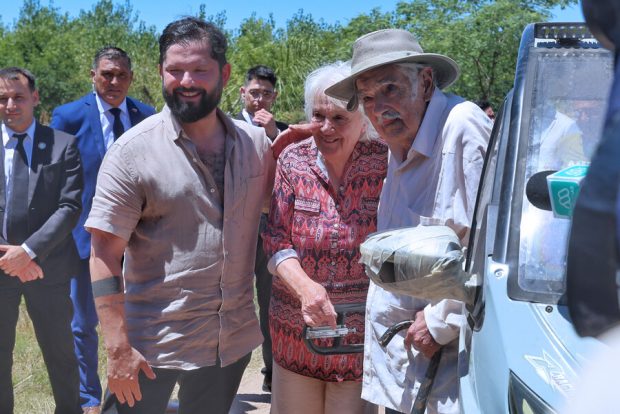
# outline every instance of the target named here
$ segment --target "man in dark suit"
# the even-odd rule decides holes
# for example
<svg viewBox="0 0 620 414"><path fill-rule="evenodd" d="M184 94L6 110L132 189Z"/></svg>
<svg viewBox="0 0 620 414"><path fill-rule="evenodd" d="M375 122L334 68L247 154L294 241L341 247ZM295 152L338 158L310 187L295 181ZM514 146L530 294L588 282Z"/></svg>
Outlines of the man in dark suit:
<svg viewBox="0 0 620 414"><path fill-rule="evenodd" d="M262 65L258 65L249 69L246 75L245 83L240 89L240 97L244 106L235 118L263 128L267 136L273 141L279 133L287 129L289 125L275 120L270 110L277 97L276 85L277 81L276 75L272 69ZM267 258L263 250L262 239L259 235L255 265L256 285L259 308L259 319L264 341L262 345L262 352L264 364L262 371L264 376L263 391L271 392L272 362L271 340L268 321L268 312L271 293L272 276L267 269ZM263 231L266 224L267 211L264 211L261 217L259 234Z"/></svg>
<svg viewBox="0 0 620 414"><path fill-rule="evenodd" d="M270 68L262 65L258 65L249 69L246 75L245 83L240 89L241 100L244 106L235 118L257 126L263 127L268 137L273 141L279 133L288 128L287 124L276 120L270 111L277 97L278 93L276 89L277 78L274 71Z"/></svg>
<svg viewBox="0 0 620 414"><path fill-rule="evenodd" d="M71 296L74 306L74 316L72 324L80 371L80 392L82 405L85 413L99 413L102 392L98 373L98 339L96 328L98 321L93 301L88 260L90 253L90 233L85 231L83 225L90 211L95 190L97 175L106 151L122 133L154 113L153 108L127 96L133 77L130 58L122 49L114 47L103 47L95 55L91 73L94 91L77 100L58 107L53 111L51 126L76 136L84 173L84 191L82 197L83 210L73 234L82 261L79 272L71 281Z"/></svg>
<svg viewBox="0 0 620 414"><path fill-rule="evenodd" d="M55 414L81 413L79 401L79 377L71 330L72 307L70 297L70 278L77 271L79 257L71 236L71 230L77 222L81 208L82 172L75 137L42 125L35 121L33 111L39 100L34 76L26 70L13 67L0 70L0 111L2 143L0 160L3 166L0 170L0 250L3 254L0 261L0 413L13 413L12 358L20 302L23 295L45 361L56 405Z"/></svg>

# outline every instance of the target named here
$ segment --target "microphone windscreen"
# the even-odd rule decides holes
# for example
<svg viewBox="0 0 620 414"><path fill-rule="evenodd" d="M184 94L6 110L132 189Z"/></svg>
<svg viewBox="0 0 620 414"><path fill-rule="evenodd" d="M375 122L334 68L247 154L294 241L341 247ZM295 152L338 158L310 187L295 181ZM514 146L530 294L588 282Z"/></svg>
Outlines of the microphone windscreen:
<svg viewBox="0 0 620 414"><path fill-rule="evenodd" d="M526 185L526 195L529 202L539 209L551 211L552 209L547 182L547 176L548 176L558 171L555 170L548 170L544 171L541 171L534 174L530 177Z"/></svg>

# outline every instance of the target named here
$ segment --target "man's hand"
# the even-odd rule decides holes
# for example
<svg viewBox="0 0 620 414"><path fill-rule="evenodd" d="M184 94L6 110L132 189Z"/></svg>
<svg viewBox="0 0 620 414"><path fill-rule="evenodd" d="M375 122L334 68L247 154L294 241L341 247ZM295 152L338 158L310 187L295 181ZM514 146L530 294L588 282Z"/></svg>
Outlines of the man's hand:
<svg viewBox="0 0 620 414"><path fill-rule="evenodd" d="M310 282L300 296L302 307L302 313L304 320L307 325L312 327L327 326L334 328L336 327L336 313L334 308L324 287L316 282Z"/></svg>
<svg viewBox="0 0 620 414"><path fill-rule="evenodd" d="M130 345L127 332L127 324L124 307L125 301L124 292L94 295L95 305L108 355L107 372L109 389L116 397L120 403L126 403L132 407L136 400L141 400L142 396L139 384L139 377L140 371L144 372L147 378L154 379L155 375L143 356ZM92 283L122 274L121 265L121 259L127 243L125 240L111 233L96 229L91 229L91 243L90 270Z"/></svg>
<svg viewBox="0 0 620 414"><path fill-rule="evenodd" d="M34 261L30 261L26 266L18 271L14 276L18 277L21 282L23 283L31 281L38 279L42 279L44 275L42 270L40 266Z"/></svg>
<svg viewBox="0 0 620 414"><path fill-rule="evenodd" d="M17 277L19 271L25 268L32 260L26 251L21 246L9 245L0 245L0 252L4 252L4 254L0 259L0 268L6 273Z"/></svg>
<svg viewBox="0 0 620 414"><path fill-rule="evenodd" d="M278 134L278 130L273 115L265 109L260 109L254 113L253 120L257 125L264 128L268 137L273 140Z"/></svg>
<svg viewBox="0 0 620 414"><path fill-rule="evenodd" d="M295 124L289 125L288 129L280 133L273 142L271 146L274 158L277 159L282 151L289 145L301 141L314 135L320 128L320 124L314 123L308 123L304 124Z"/></svg>
<svg viewBox="0 0 620 414"><path fill-rule="evenodd" d="M108 385L110 392L114 394L120 403L127 403L130 407L134 407L135 401L140 401L142 397L138 379L140 371L143 371L149 380L155 379L156 375L144 357L134 348L130 347L121 351L113 352L108 352L108 363L107 369Z"/></svg>
<svg viewBox="0 0 620 414"><path fill-rule="evenodd" d="M440 348L442 346L435 341L427 327L423 310L416 312L414 323L408 328L404 342L405 346L407 348L412 346L419 351L426 357L430 359Z"/></svg>

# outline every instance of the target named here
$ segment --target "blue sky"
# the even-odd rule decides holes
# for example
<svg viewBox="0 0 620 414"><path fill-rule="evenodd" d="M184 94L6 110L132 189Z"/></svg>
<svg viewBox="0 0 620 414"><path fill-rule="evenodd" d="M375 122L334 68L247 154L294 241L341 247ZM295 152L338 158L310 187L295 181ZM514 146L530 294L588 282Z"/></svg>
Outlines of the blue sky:
<svg viewBox="0 0 620 414"><path fill-rule="evenodd" d="M162 30L168 23L183 15L193 15L197 13L201 3L207 4L207 14L216 14L221 11L226 11L227 20L226 29L232 29L237 28L241 22L255 12L258 17L268 17L271 12L278 26L284 26L287 21L302 8L305 14L311 14L315 20L323 19L327 23L339 22L345 24L352 18L373 8L378 7L384 12L395 8L399 0L308 0L304 1L294 0L210 0L199 0L195 1L181 0L130 0L135 12L139 12L139 18L149 25L155 25L158 31ZM42 5L52 4L63 12L67 12L75 17L81 9L90 9L97 1L71 0L41 0ZM0 21L6 25L12 24L17 18L23 2L19 1L2 0L3 5L0 9ZM553 21L583 21L580 5L575 5L563 11L558 8L553 10L555 16Z"/></svg>

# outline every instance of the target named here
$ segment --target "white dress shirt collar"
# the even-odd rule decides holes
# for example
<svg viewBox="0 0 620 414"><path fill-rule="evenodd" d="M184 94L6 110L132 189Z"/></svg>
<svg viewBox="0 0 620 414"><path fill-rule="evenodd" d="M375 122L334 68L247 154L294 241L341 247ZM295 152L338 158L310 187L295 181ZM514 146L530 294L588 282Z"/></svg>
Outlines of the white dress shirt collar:
<svg viewBox="0 0 620 414"><path fill-rule="evenodd" d="M253 118L251 114L244 108L243 108L241 112L243 116L247 123L252 124L250 125L255 125L253 121Z"/></svg>
<svg viewBox="0 0 620 414"><path fill-rule="evenodd" d="M416 153L428 158L433 154L433 149L437 141L439 128L444 125L440 119L444 114L444 110L447 104L447 100L446 96L440 89L436 87L412 145L407 155L407 160L415 157Z"/></svg>
<svg viewBox="0 0 620 414"><path fill-rule="evenodd" d="M12 138L14 134L21 134L14 131L9 127L2 123L2 134L3 146L6 148ZM30 140L33 141L36 128L36 123L34 119L33 119L29 127L22 133L26 133L27 135L26 141Z"/></svg>
<svg viewBox="0 0 620 414"><path fill-rule="evenodd" d="M97 93L94 93L99 111L101 115L102 114L108 112L113 106L106 102L102 99L100 97ZM121 117L123 114L128 116L127 99L126 101L126 97L118 107L121 111Z"/></svg>
<svg viewBox="0 0 620 414"><path fill-rule="evenodd" d="M115 139L113 130L114 120L114 116L110 111L113 107L102 99L100 97L96 92L95 97L97 104L103 137L106 150L114 143ZM120 119L125 131L131 128L131 121L128 110L126 97L118 107L121 111L120 115Z"/></svg>
<svg viewBox="0 0 620 414"><path fill-rule="evenodd" d="M12 173L12 164L15 153L15 148L17 144L17 139L12 136L17 133L3 123L1 130L2 135L4 164L5 188L5 204L9 199L11 191L10 185ZM34 118L29 127L23 132L16 134L26 133L27 135L23 143L29 165L32 165L32 157L36 124ZM7 239L7 219L8 209L5 209L2 230L2 235L5 240ZM36 258L36 253L24 242L21 246L32 259Z"/></svg>

